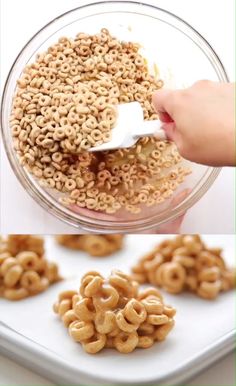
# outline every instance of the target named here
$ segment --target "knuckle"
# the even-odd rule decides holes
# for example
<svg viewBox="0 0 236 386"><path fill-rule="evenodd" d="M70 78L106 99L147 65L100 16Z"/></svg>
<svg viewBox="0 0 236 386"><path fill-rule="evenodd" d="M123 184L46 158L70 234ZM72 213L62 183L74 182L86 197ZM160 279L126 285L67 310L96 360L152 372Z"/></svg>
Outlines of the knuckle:
<svg viewBox="0 0 236 386"><path fill-rule="evenodd" d="M193 86L193 87L202 88L206 87L207 85L207 87L211 85L212 83L211 81L206 79L201 79L203 80L200 80L194 83Z"/></svg>

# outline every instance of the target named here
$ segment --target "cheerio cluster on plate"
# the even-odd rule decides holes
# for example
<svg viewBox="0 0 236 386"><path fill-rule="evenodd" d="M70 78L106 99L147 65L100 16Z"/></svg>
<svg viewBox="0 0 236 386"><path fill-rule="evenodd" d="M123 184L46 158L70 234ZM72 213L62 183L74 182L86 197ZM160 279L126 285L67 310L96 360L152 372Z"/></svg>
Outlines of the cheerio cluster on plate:
<svg viewBox="0 0 236 386"><path fill-rule="evenodd" d="M95 354L105 348L114 348L122 353L130 353L136 348L150 348L155 342L164 340L174 325L174 321L175 309L164 304L162 297L158 290L154 288L149 288L143 291L139 291L139 286L137 282L133 281L131 277L117 270L113 270L110 276L106 279L97 272L93 271L89 272L82 277L79 291L65 291L60 294L57 301L54 305L54 311L59 315L73 340L80 343L85 351L91 354Z"/></svg>
<svg viewBox="0 0 236 386"><path fill-rule="evenodd" d="M121 249L123 245L124 236L116 234L117 235L60 235L56 236L56 239L59 244L71 249L80 250L86 252L92 256L97 256L101 257L109 255Z"/></svg>
<svg viewBox="0 0 236 386"><path fill-rule="evenodd" d="M61 280L58 270L57 264L53 262L49 262L44 256L44 242L41 237L30 235L10 235L6 238L1 238L0 243L0 296L10 300L18 300L35 295L46 290L49 286L51 284Z"/></svg>
<svg viewBox="0 0 236 386"><path fill-rule="evenodd" d="M226 291L235 287L235 270L227 267L223 257L221 248L209 248L203 241L199 235L179 235L174 238L164 240L149 253L142 257L136 265L132 268L134 281L135 279L140 283L149 283L163 288L168 292L176 294L186 290L194 292L199 296L203 298L210 299L216 298L221 291Z"/></svg>
<svg viewBox="0 0 236 386"><path fill-rule="evenodd" d="M116 118L116 104L138 101L142 106L145 120L157 119L152 102L152 92L163 86L163 81L151 75L146 60L139 52L140 46L136 43L120 41L103 28L100 33L93 35L78 33L75 38L62 37L45 52L37 55L35 62L26 66L18 82L11 113L10 122L15 149L23 166L38 179L45 188L54 189L60 192L59 202L75 211L82 207L111 214L123 209L135 215L141 211L140 206L149 206L160 204L171 196L191 170L180 165L182 160L177 150L173 144L146 137L142 138L131 148L90 154L87 149L109 140Z"/></svg>

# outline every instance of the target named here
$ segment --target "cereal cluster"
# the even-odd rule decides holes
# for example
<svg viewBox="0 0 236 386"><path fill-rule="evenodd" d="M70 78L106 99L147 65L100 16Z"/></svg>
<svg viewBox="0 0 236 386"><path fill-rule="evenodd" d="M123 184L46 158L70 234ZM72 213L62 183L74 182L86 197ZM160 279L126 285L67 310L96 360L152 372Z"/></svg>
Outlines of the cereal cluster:
<svg viewBox="0 0 236 386"><path fill-rule="evenodd" d="M162 297L157 289L149 288L139 293L139 287L137 282L132 281L131 277L117 270L113 270L108 278L104 279L99 273L92 271L82 277L81 284L79 292L75 291L65 291L60 294L58 300L54 305L54 311L58 313L73 340L80 343L85 351L91 354L95 354L105 348L114 348L123 353L127 353L131 352L136 348L150 348L155 342L164 340L174 325L173 317L175 314L175 309L164 304Z"/></svg>
<svg viewBox="0 0 236 386"><path fill-rule="evenodd" d="M47 289L49 285L58 281L61 279L58 272L58 268L55 263L47 261L44 256L44 243L43 239L37 236L27 235L10 235L5 239L0 239L0 296L10 300L18 300L35 295Z"/></svg>
<svg viewBox="0 0 236 386"><path fill-rule="evenodd" d="M121 249L123 245L123 240L124 236L116 234L117 235L59 235L55 237L58 243L68 248L77 250L81 250L86 252L92 256L106 256L111 254Z"/></svg>
<svg viewBox="0 0 236 386"><path fill-rule="evenodd" d="M38 55L35 62L26 66L21 77L18 81L16 92L14 97L10 122L15 148L19 156L21 164L38 179L45 188L55 189L61 193L59 201L64 205L71 208L75 206L112 214L122 208L132 213L139 213L141 205L150 206L161 203L170 197L190 171L179 165L182 160L174 145L169 143L146 137L140 139L132 148L95 153L88 153L89 148L110 140L111 130L115 123L116 117L115 104L137 101L141 103L146 121L158 118L152 104L152 93L163 85L162 81L150 75L146 61L139 52L139 44L120 41L111 35L107 29L102 29L100 33L93 35L78 33L74 39L63 37L45 52Z"/></svg>
<svg viewBox="0 0 236 386"><path fill-rule="evenodd" d="M162 287L167 291L174 294L180 293L185 290L194 292L199 296L206 299L215 299L221 291L226 291L235 287L235 271L227 267L222 256L222 250L219 248L208 248L198 235L180 235L172 239L165 240L158 245L155 249L146 255L132 268L133 274L133 279L141 283L150 283Z"/></svg>

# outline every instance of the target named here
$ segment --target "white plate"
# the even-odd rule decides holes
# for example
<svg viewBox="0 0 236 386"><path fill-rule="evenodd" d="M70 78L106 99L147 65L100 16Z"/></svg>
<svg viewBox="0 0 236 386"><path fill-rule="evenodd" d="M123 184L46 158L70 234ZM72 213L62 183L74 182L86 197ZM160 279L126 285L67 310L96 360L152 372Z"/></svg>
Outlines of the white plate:
<svg viewBox="0 0 236 386"><path fill-rule="evenodd" d="M118 268L127 272L136 260L164 237L159 235L131 235L126 237L126 249L110 257L102 258L92 258L83 253L71 251L56 245L52 238L47 237L47 254L53 260L57 260L61 267L61 272L69 279L51 287L48 291L37 296L15 303L0 299L0 344L2 351L16 360L45 376L51 379L58 384L126 384L145 384L149 383L178 384L212 363L234 347L234 328L235 324L234 309L234 291L222 294L214 301L203 300L191 294L176 296L168 294L164 295L165 301L177 308L176 325L165 341L145 350L135 350L132 354L123 355L112 349L107 349L94 356L85 353L79 344L74 343L68 335L67 331L51 309L52 305L60 291L64 289L77 289L79 285L79 279L88 269L98 270L105 275L109 273L112 268ZM212 236L208 235L203 237L210 246L222 246L225 251L225 258L229 264L233 264L235 255L234 236Z"/></svg>

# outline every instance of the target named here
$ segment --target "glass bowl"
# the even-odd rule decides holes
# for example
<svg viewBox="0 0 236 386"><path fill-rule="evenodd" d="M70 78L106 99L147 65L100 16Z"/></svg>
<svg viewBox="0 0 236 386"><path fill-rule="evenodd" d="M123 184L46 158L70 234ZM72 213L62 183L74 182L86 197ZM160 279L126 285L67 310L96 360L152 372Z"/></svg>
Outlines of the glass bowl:
<svg viewBox="0 0 236 386"><path fill-rule="evenodd" d="M34 60L36 53L44 51L62 36L73 37L79 32L96 33L102 28L108 28L111 33L121 40L137 42L141 44L142 49L150 67L156 62L161 77L167 87L186 87L200 79L207 79L224 82L228 80L227 75L219 58L210 45L199 33L183 20L171 13L152 5L138 2L126 1L103 1L79 7L69 11L53 20L36 33L22 49L10 70L5 86L1 109L1 125L4 145L10 162L15 174L23 186L36 201L49 212L58 218L71 225L92 232L105 233L112 232L138 232L150 229L175 219L184 213L209 189L219 173L220 169L208 167L183 161L191 166L192 172L175 192L173 197L162 204L143 210L137 215L128 215L120 212L119 216L109 215L103 215L97 212L67 208L58 202L58 192L47 190L41 186L38 181L21 166L16 153L13 148L13 144L9 122L12 98L16 87L16 82L25 66Z"/></svg>

